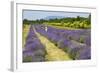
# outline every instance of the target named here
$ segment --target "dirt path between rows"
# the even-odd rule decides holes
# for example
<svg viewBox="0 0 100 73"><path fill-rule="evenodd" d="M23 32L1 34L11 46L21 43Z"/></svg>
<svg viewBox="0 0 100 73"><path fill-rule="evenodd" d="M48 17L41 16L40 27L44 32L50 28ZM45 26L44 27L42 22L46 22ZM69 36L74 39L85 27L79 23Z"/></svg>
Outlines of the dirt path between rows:
<svg viewBox="0 0 100 73"><path fill-rule="evenodd" d="M47 53L46 58L48 61L62 61L71 60L71 59L68 54L61 49L60 49L56 46L50 41L45 37L41 35L37 32L36 33L35 27L34 29L33 27L34 31L41 42L46 48Z"/></svg>

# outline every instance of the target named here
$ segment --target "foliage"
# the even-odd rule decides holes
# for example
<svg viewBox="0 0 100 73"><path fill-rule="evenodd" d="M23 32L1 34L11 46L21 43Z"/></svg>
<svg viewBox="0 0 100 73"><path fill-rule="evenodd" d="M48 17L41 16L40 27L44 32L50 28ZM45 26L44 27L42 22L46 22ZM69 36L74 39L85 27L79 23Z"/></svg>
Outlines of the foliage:
<svg viewBox="0 0 100 73"><path fill-rule="evenodd" d="M91 16L90 14L87 18L78 16L76 18L74 17L68 17L57 19L59 18L51 19L47 19L49 20L44 19L30 20L25 19L23 20L23 24L28 24L26 25L31 24L43 24L57 26L66 27L77 28L84 29L91 28Z"/></svg>

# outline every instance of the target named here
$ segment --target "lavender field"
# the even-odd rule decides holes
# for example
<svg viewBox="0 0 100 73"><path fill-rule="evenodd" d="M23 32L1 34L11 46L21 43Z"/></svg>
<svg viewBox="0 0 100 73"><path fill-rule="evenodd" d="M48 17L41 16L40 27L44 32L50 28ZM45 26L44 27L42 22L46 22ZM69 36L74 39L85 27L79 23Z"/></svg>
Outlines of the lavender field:
<svg viewBox="0 0 100 73"><path fill-rule="evenodd" d="M22 42L23 47L22 51L23 57L23 62L40 62L57 61L69 61L74 60L72 61L79 60L90 60L91 58L91 19L90 21L91 17L90 14L87 14L87 17L78 16L74 17L70 17L52 16L48 18L46 16L46 20L45 18L34 20L30 20L24 19L23 22L23 33L22 31L23 37L23 44Z"/></svg>
<svg viewBox="0 0 100 73"><path fill-rule="evenodd" d="M53 59L49 57L45 57L48 56L49 51L47 51L45 44L48 44L48 45L50 44L46 42L45 41L43 45L42 42L43 41L45 40L43 39L44 40L40 40L38 36L35 34L37 33L46 38L50 41L50 43L53 43L56 47L60 49L67 54L66 57L57 60L81 60L90 59L91 57L91 50L90 45L91 47L90 29L86 29L74 30L58 29L53 27L42 25L44 24L40 25L36 24L38 25L30 25L29 31L27 36L26 39L26 43L23 50L23 60L26 61L31 62L35 62L40 61L38 62L45 61L51 61L56 60L58 59ZM48 49L54 49L56 48L52 48L52 46ZM56 55L53 55L56 57L58 53L60 52L56 53ZM47 31L44 29L47 28ZM65 58L68 56L68 59Z"/></svg>

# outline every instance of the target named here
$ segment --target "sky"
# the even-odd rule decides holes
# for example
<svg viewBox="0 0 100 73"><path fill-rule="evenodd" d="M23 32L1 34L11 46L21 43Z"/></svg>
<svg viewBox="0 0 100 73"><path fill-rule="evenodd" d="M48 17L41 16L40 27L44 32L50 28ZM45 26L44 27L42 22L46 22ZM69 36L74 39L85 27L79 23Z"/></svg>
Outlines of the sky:
<svg viewBox="0 0 100 73"><path fill-rule="evenodd" d="M49 16L58 16L71 17L75 17L79 16L84 17L88 17L89 15L89 13L85 13L81 12L80 13L78 12L61 12L47 11L42 11L28 10L23 10L23 19L34 20L45 18Z"/></svg>

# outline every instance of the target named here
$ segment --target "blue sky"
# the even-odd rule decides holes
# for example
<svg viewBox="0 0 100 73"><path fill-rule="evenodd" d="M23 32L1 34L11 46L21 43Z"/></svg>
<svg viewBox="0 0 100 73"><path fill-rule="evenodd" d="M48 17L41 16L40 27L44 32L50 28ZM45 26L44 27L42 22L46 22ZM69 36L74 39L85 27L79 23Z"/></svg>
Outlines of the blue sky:
<svg viewBox="0 0 100 73"><path fill-rule="evenodd" d="M47 11L41 11L27 10L23 10L23 19L34 20L45 18L49 16L58 16L71 17L75 17L79 16L84 17L88 17L89 15L89 13L85 13L81 12L82 13L72 12L61 12Z"/></svg>

